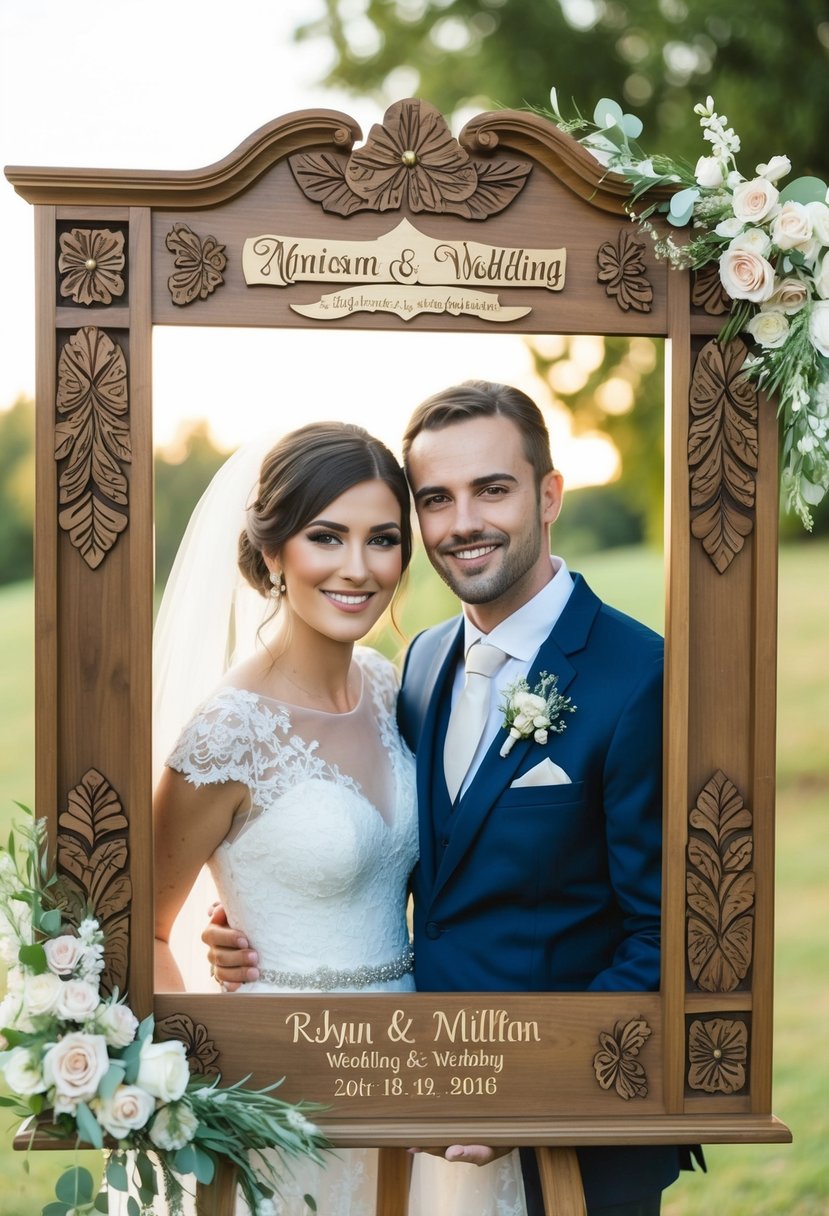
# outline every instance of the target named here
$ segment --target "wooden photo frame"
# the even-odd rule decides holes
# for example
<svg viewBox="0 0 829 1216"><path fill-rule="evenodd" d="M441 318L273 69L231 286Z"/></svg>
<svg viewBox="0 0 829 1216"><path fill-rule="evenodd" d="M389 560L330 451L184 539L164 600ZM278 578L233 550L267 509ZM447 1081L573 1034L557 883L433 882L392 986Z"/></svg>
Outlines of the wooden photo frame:
<svg viewBox="0 0 829 1216"><path fill-rule="evenodd" d="M429 1145L468 1139L497 1144L760 1142L791 1138L771 1110L777 524L776 416L740 374L746 351L739 339L722 348L715 340L728 308L715 275L690 276L659 261L625 214L628 187L550 122L530 113L502 111L478 115L455 140L434 108L410 98L391 107L365 140L347 115L318 110L296 112L266 125L219 163L187 173L9 167L6 177L35 208L37 305L36 809L48 819L57 868L81 898L92 899L108 936L106 983L125 991L141 1016L154 1009L159 1033L184 1040L194 1070L265 1084L285 1074L284 1098L325 1101L324 1127L337 1145ZM153 608L151 333L154 324L409 331L642 334L666 339L666 651L662 987L660 993L247 996L241 1034L239 997L152 993L151 654Z"/></svg>

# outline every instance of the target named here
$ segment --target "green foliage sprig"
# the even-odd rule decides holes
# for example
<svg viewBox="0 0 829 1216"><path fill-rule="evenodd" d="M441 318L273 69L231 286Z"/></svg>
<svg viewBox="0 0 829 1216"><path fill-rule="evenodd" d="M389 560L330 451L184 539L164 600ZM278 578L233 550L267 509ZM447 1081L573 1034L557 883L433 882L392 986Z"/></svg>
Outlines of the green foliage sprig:
<svg viewBox="0 0 829 1216"><path fill-rule="evenodd" d="M87 914L76 930L64 925L53 897L56 878L48 864L44 820L18 825L0 852L0 954L8 966L8 991L0 1006L0 1026L5 1049L0 1056L0 1070L12 1095L0 1101L21 1116L40 1116L39 1128L62 1139L75 1138L76 1144L111 1149L98 1194L89 1171L74 1164L57 1179L55 1200L43 1207L43 1216L65 1216L108 1211L108 1188L127 1193L127 1216L136 1216L163 1192L170 1216L181 1214L185 1179L211 1183L220 1157L235 1163L243 1195L255 1216L276 1216L273 1198L280 1186L279 1162L306 1157L321 1164L329 1143L307 1116L323 1108L316 1104L283 1102L272 1094L282 1081L258 1090L245 1089L244 1082L222 1087L219 1081L191 1075L181 1041L154 1041L152 1016L140 1022L118 993L102 997L99 982L104 965L104 936L94 916ZM309 1208L316 1210L312 1196L305 1196Z"/></svg>

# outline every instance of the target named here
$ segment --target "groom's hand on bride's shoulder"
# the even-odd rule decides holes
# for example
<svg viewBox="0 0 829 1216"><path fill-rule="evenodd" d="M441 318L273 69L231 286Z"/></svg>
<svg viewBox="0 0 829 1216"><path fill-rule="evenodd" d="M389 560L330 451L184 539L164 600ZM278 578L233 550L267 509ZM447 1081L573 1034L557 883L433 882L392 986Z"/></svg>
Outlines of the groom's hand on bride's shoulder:
<svg viewBox="0 0 829 1216"><path fill-rule="evenodd" d="M226 991L235 991L241 983L254 981L259 978L258 963L258 954L249 948L249 944L244 934L228 925L226 914L222 904L216 903L210 908L210 920L202 934L202 940L208 948L207 953L213 977Z"/></svg>

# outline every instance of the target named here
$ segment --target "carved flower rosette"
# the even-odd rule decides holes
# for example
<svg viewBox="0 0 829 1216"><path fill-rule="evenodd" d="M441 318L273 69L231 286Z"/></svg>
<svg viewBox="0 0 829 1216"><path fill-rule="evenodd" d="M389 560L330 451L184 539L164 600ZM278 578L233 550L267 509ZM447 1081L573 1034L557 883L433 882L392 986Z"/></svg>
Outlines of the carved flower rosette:
<svg viewBox="0 0 829 1216"><path fill-rule="evenodd" d="M347 158L324 151L299 154L289 160L294 177L304 194L329 212L344 216L363 210L386 211L406 207L413 212L447 213L479 221L504 209L524 187L532 165L506 157L473 161L452 134L439 110L417 99L405 99L388 108L382 124L374 124L364 145Z"/></svg>
<svg viewBox="0 0 829 1216"><path fill-rule="evenodd" d="M93 304L110 305L112 299L123 296L125 285L122 273L125 265L124 234L106 229L99 230L74 228L60 236L60 253L58 269L61 276L60 291L62 296L72 298L76 303L89 306Z"/></svg>

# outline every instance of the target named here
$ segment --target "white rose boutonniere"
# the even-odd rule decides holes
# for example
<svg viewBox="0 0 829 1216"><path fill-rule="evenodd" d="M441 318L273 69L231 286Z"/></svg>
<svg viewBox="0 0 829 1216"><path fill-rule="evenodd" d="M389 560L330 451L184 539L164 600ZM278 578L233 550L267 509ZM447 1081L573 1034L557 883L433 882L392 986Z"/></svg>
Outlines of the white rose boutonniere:
<svg viewBox="0 0 829 1216"><path fill-rule="evenodd" d="M570 698L561 696L557 690L557 677L542 671L540 683L532 691L526 678L521 677L510 684L503 691L504 701L500 708L504 714L503 726L509 733L500 750L500 757L506 757L518 739L533 737L538 744L546 744L550 733L562 733L567 727L561 715L574 712L576 707L571 704Z"/></svg>

